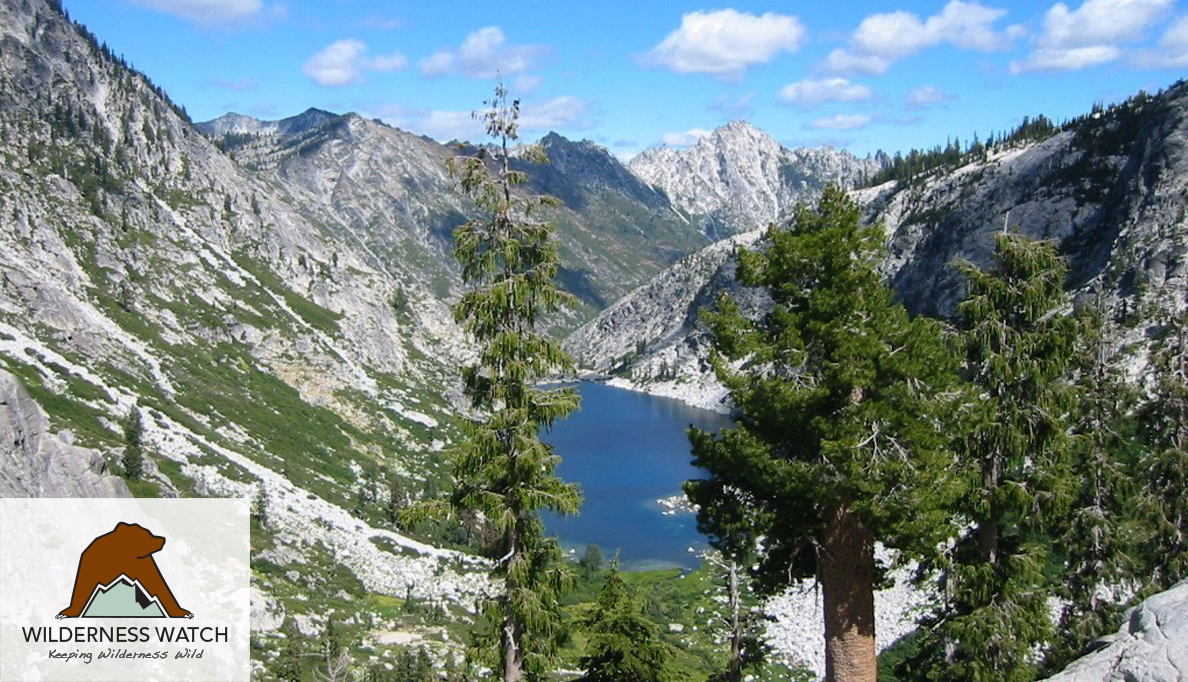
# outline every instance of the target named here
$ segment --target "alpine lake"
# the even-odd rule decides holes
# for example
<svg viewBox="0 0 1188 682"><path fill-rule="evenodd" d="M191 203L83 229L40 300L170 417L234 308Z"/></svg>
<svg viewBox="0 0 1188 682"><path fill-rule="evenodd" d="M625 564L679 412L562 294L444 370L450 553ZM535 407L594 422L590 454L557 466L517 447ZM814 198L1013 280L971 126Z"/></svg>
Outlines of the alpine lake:
<svg viewBox="0 0 1188 682"><path fill-rule="evenodd" d="M622 566L629 571L665 568L695 568L701 561L694 552L707 548L706 538L697 531L696 516L689 507L681 486L685 481L705 475L691 464L691 450L686 431L691 426L714 432L732 423L729 416L693 407L676 400L585 381L576 385L582 399L580 410L555 424L544 436L562 458L556 473L563 479L580 485L584 496L580 514L562 518L547 513L544 519L547 533L556 534L564 550L579 558L589 544L597 545L608 560L618 553Z"/></svg>

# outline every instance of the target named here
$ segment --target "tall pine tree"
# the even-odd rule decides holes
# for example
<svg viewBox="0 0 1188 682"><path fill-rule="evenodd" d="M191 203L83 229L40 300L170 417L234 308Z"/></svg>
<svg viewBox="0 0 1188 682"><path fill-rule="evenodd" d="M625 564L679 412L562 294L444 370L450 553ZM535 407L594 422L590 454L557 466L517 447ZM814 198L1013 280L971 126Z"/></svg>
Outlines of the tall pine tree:
<svg viewBox="0 0 1188 682"><path fill-rule="evenodd" d="M553 227L539 216L541 209L558 203L552 197L531 195L518 189L528 177L511 167L511 144L518 138L519 101L508 101L506 88L500 80L482 118L495 143L450 160L450 170L483 214L456 229L454 256L461 266L463 280L473 286L453 308L456 319L478 344L478 363L463 370L464 391L482 418L468 425L465 439L451 454L455 487L448 505L455 511L479 511L498 532L496 546L489 548L495 561L494 577L502 589L486 604L485 615L493 629L475 640L504 681L545 679L555 662L558 646L565 633L557 598L574 581L555 539L545 536L540 512L546 509L561 515L577 513L581 499L579 489L554 475L560 457L540 439L540 431L578 408L578 395L571 389L545 390L537 383L559 371L572 370L572 360L557 342L540 332L542 318L569 303L572 298L554 284L559 262ZM547 160L539 146L519 146L516 156L541 163ZM430 502L412 516L443 512Z"/></svg>
<svg viewBox="0 0 1188 682"><path fill-rule="evenodd" d="M1091 310L1082 313L1083 332L1076 356L1078 378L1073 450L1074 495L1068 515L1060 521L1055 544L1065 559L1064 578L1056 587L1065 604L1059 619L1056 642L1044 661L1048 670L1059 670L1084 653L1085 647L1093 640L1117 628L1126 599L1140 570L1135 558L1139 535L1134 512L1136 492L1133 474L1137 452L1135 417L1138 394L1122 373L1110 341L1115 332L1099 293Z"/></svg>
<svg viewBox="0 0 1188 682"><path fill-rule="evenodd" d="M694 430L691 434L696 465L708 471L710 478L690 483L690 496L702 503L698 524L720 547L761 540L759 579L771 588L785 585L791 578L818 577L825 609L826 677L828 681L866 682L877 677L873 595L877 572L874 551L875 540L915 553L933 551L948 532L941 510L949 489L946 479L950 456L941 433L942 393L953 383L956 361L935 322L909 316L875 270L884 250L881 227L862 227L859 207L839 188L829 187L814 209L799 206L792 229L770 228L766 250L739 252L738 278L746 285L765 289L774 308L759 319L749 319L727 294L718 300L716 312L706 315L715 345L714 369L732 392L737 422L718 436Z"/></svg>
<svg viewBox="0 0 1188 682"><path fill-rule="evenodd" d="M973 526L953 544L941 564L942 603L937 613L925 623L920 655L906 662L903 670L923 679L1010 682L1035 679L1038 649L1052 642L1053 626L1047 602L1055 588L1046 571L1052 541L1048 534L1068 507L1075 489L1070 469L1073 447L1068 416L1075 400L1069 379L1082 325L1061 310L1067 302L1063 288L1066 266L1052 245L1015 234L999 235L992 267L984 270L967 263L960 265L968 284L968 296L959 306L966 357L966 370L974 391L962 412L957 461L969 488L953 509Z"/></svg>
<svg viewBox="0 0 1188 682"><path fill-rule="evenodd" d="M1147 549L1144 553L1147 581L1142 592L1149 594L1166 589L1188 576L1188 314L1181 314L1165 325L1164 333L1151 360L1156 382L1154 396L1143 411L1146 451L1138 468L1141 487L1140 512L1147 528Z"/></svg>

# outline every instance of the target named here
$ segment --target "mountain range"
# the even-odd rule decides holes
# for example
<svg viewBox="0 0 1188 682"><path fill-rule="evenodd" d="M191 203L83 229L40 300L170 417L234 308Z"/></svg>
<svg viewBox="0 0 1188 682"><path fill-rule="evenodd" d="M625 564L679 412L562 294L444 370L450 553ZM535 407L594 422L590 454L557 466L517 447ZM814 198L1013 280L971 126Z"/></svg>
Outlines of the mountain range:
<svg viewBox="0 0 1188 682"><path fill-rule="evenodd" d="M453 229L479 213L446 170L449 157L476 149L471 143L444 145L368 118L313 109L275 122L231 114L201 124L49 0L0 0L0 396L0 429L15 445L0 454L0 495L232 495L252 497L270 513L255 553L254 620L256 630L275 631L288 613L302 633L318 633L326 613L378 595L434 600L462 622L486 585L482 561L455 549L456 539L394 532L390 511L398 502L431 494L445 483L444 449L460 435L465 413L456 371L473 353L449 310L462 288L451 254ZM726 288L757 310L765 301L734 282L731 253L759 242L768 223L786 224L796 203L811 200L828 182L867 186L894 163L883 153L862 159L835 149L788 149L747 122L735 120L684 149L665 147L644 152L625 165L600 145L550 133L540 140L550 164L516 163L532 179L525 190L551 194L564 202L553 214L562 256L561 282L581 303L550 323L589 374L725 410L722 391L707 371L708 344L697 313ZM1188 304L1188 85L1091 113L1040 139L1014 140L963 155L960 162L854 191L869 221L884 225L889 248L883 271L913 313L948 316L962 294L952 261L987 262L995 234L1005 228L1057 240L1072 266L1069 287L1080 301L1102 297L1120 327L1115 342L1139 377L1147 341ZM139 410L151 456L144 481L114 478L125 443L123 420Z"/></svg>
<svg viewBox="0 0 1188 682"><path fill-rule="evenodd" d="M1012 139L965 153L952 163L919 174L909 180L890 181L854 191L867 223L882 225L887 237L887 255L881 267L897 296L911 312L951 318L964 289L956 264L963 261L983 266L990 262L997 235L1005 229L1056 242L1071 270L1066 285L1078 305L1101 305L1114 322L1117 356L1137 377L1145 363L1148 342L1188 306L1188 84L1182 81L1155 95L1141 93L1125 102L1074 119L1038 137ZM725 290L757 307L756 294L742 289L733 277L733 246L721 242L683 259L588 322L566 339L569 348L588 371L597 376L614 375L617 383L723 410L724 390L712 377L708 365L708 340L696 314ZM734 238L742 244L760 241L761 229Z"/></svg>

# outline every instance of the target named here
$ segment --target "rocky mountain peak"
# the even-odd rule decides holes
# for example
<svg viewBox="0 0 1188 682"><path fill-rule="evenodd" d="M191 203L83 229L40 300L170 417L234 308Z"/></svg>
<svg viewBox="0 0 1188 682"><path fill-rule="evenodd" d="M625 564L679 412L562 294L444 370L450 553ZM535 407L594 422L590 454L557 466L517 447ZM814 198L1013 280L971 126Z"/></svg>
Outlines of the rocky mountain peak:
<svg viewBox="0 0 1188 682"><path fill-rule="evenodd" d="M784 216L796 203L812 197L831 181L849 186L863 174L882 167L878 159L859 159L847 152L829 148L788 150L766 133L747 121L736 120L719 127L684 150L665 146L644 151L629 162L630 170L647 183L666 192L676 207L697 219L706 233L713 238L763 226Z"/></svg>

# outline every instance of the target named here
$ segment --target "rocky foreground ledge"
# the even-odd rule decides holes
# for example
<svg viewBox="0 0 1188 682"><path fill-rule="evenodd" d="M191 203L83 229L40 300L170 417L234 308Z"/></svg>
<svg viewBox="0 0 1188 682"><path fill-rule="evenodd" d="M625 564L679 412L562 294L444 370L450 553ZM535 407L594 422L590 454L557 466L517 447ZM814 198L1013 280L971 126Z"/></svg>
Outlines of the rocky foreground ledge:
<svg viewBox="0 0 1188 682"><path fill-rule="evenodd" d="M1184 580L1169 590L1149 598L1132 609L1120 630L1105 640L1108 644L1103 648L1076 661L1060 673L1050 678L1046 682L1112 682L1116 681L1169 682L1188 682L1188 580Z"/></svg>

